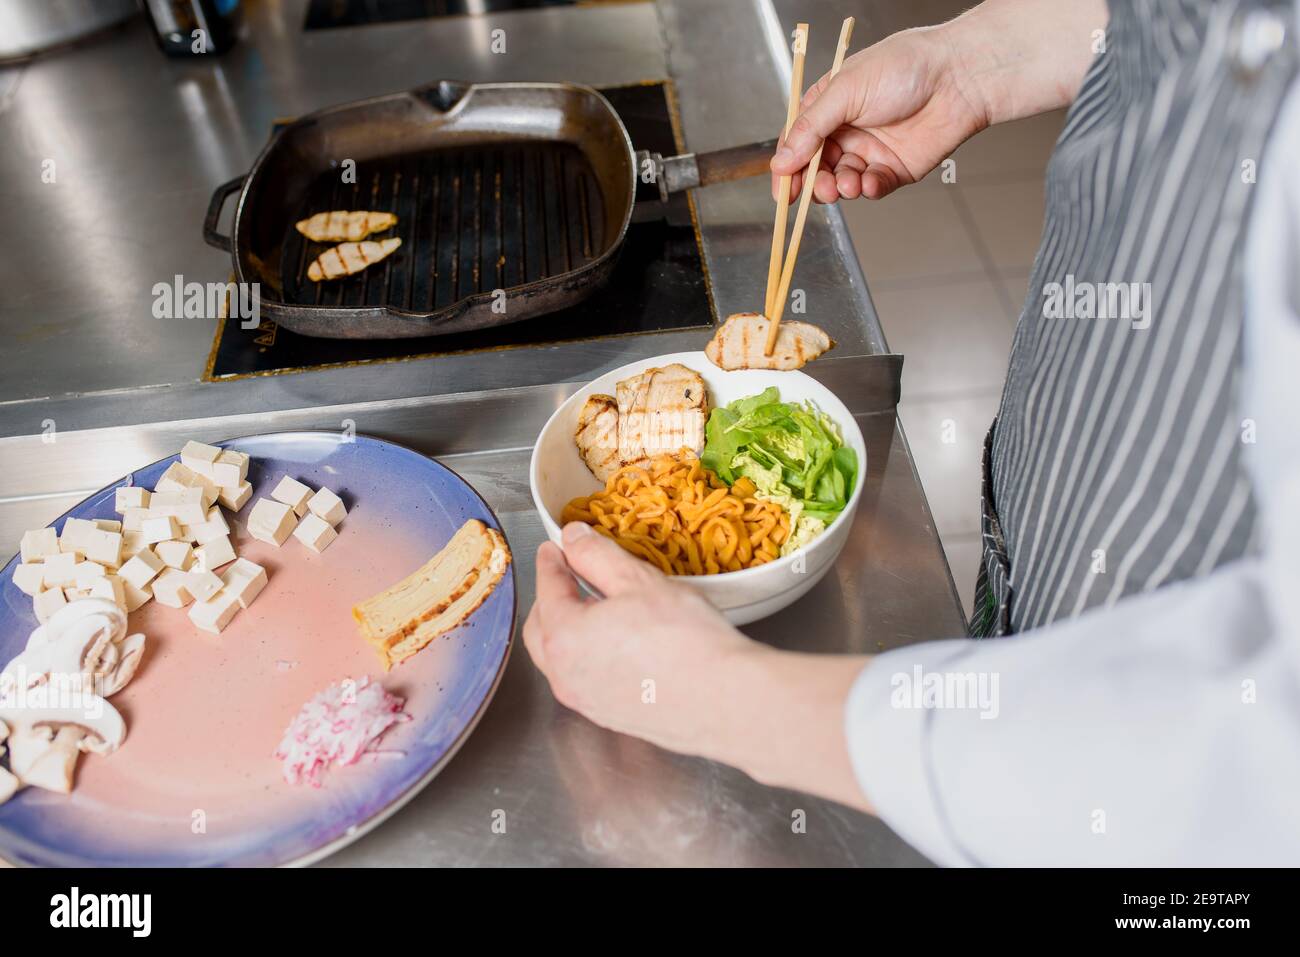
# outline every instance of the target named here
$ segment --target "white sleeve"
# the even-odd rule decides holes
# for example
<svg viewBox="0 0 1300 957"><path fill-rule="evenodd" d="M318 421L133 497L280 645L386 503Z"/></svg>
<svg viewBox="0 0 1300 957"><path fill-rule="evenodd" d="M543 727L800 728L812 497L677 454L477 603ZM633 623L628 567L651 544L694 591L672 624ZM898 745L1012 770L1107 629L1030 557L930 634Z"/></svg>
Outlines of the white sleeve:
<svg viewBox="0 0 1300 957"><path fill-rule="evenodd" d="M1202 579L1169 587L1016 638L935 642L894 650L875 659L858 678L845 709L849 747L860 784L885 821L917 848L942 864L1300 865L1300 832L1294 806L1300 790L1300 430L1293 424L1300 397L1300 187L1292 173L1300 156L1300 87L1289 94L1263 160L1246 253L1245 369L1241 408L1257 425L1257 444L1246 449L1263 540L1259 557L1233 563Z"/></svg>
<svg viewBox="0 0 1300 957"><path fill-rule="evenodd" d="M1295 827L1294 796L1300 792L1300 689L1292 646L1273 627L1255 563L1244 562L1204 580L1171 587L1022 637L977 642L964 640L929 643L888 652L863 670L849 698L847 717L850 749L860 783L884 820L921 851L942 864L1249 865L1300 863L1300 829Z"/></svg>

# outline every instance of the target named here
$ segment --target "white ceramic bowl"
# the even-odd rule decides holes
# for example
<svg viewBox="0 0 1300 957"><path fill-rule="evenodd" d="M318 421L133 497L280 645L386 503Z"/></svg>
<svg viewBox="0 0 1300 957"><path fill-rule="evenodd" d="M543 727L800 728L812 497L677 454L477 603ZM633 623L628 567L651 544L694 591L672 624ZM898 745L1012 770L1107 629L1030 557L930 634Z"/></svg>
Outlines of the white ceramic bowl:
<svg viewBox="0 0 1300 957"><path fill-rule="evenodd" d="M860 470L847 507L821 536L793 554L755 568L709 576L684 576L680 579L701 591L734 625L752 622L783 609L805 594L824 576L843 548L859 502L866 469L866 451L863 436L848 409L830 390L802 372L779 372L758 370L724 371L711 364L702 352L683 352L637 361L603 375L575 393L551 417L539 435L533 451L529 479L533 498L551 542L561 543L560 514L570 499L598 491L602 486L580 457L574 439L578 414L587 397L594 393L614 394L617 382L652 367L680 363L700 373L706 384L710 409L759 392L772 385L779 389L782 402L811 400L838 424L845 444L856 451Z"/></svg>

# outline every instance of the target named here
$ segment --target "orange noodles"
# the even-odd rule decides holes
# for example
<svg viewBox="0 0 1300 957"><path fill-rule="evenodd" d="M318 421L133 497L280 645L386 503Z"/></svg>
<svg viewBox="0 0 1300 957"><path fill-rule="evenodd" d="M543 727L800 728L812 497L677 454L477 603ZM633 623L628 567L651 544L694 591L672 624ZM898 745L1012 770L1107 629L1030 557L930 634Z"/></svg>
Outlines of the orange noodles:
<svg viewBox="0 0 1300 957"><path fill-rule="evenodd" d="M668 575L699 575L742 570L779 558L780 547L790 534L789 516L778 504L757 499L753 483L743 477L729 488L712 472L703 468L698 457L684 453L679 456L660 454L646 466L628 465L611 474L603 491L571 500L562 511L561 522L579 521L590 525L634 555L648 561Z"/></svg>

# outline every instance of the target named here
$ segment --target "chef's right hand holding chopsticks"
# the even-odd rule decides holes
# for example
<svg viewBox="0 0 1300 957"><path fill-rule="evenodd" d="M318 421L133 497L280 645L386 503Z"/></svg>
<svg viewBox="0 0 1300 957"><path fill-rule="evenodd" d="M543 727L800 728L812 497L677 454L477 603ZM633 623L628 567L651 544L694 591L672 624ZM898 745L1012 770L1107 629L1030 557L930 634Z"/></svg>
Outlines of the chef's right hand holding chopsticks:
<svg viewBox="0 0 1300 957"><path fill-rule="evenodd" d="M833 82L825 75L804 94L801 112L771 163L773 197L777 198L780 175L792 175L791 199L799 197L804 171L822 140L826 142L813 192L821 204L862 197L877 199L925 177L969 137L993 124L1037 114L1069 104L1093 54L1088 44L1076 41L1088 29L1072 30L1060 22L1074 17L1087 26L1098 20L1095 2L1060 4L1052 0L994 0L948 23L898 33L848 58ZM1070 42L1010 42L1038 19L1028 8L1044 4L1052 7L1053 34Z"/></svg>

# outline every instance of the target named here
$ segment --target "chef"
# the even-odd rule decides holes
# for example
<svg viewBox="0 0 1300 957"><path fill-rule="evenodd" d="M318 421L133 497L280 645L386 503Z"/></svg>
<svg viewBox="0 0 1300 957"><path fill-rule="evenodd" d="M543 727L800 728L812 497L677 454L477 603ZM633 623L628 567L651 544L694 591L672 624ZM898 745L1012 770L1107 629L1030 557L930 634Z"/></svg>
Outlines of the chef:
<svg viewBox="0 0 1300 957"><path fill-rule="evenodd" d="M1275 865L1300 863L1292 797L1300 791L1300 433L1293 420L1300 403L1300 190L1293 173L1300 156L1300 4L1262 0L987 0L952 23L894 35L849 59L837 79L817 82L771 167L775 176L798 173L825 139L814 195L820 202L883 198L923 177L985 126L1070 105L1048 172L1046 224L1014 342L1002 404L984 445L983 552L971 635L1003 640L926 642L872 657L791 654L752 642L727 624L703 599L579 524L564 529L564 552L548 543L539 550L537 596L523 638L559 701L602 725L672 749L729 763L772 785L801 789L878 814L918 849L942 864ZM1071 287L1148 289L1139 309L1105 319L1047 308L1051 291ZM582 601L568 568L597 586L605 600ZM945 693L969 680L986 692L962 702ZM657 705L641 703L643 678L656 679Z"/></svg>

